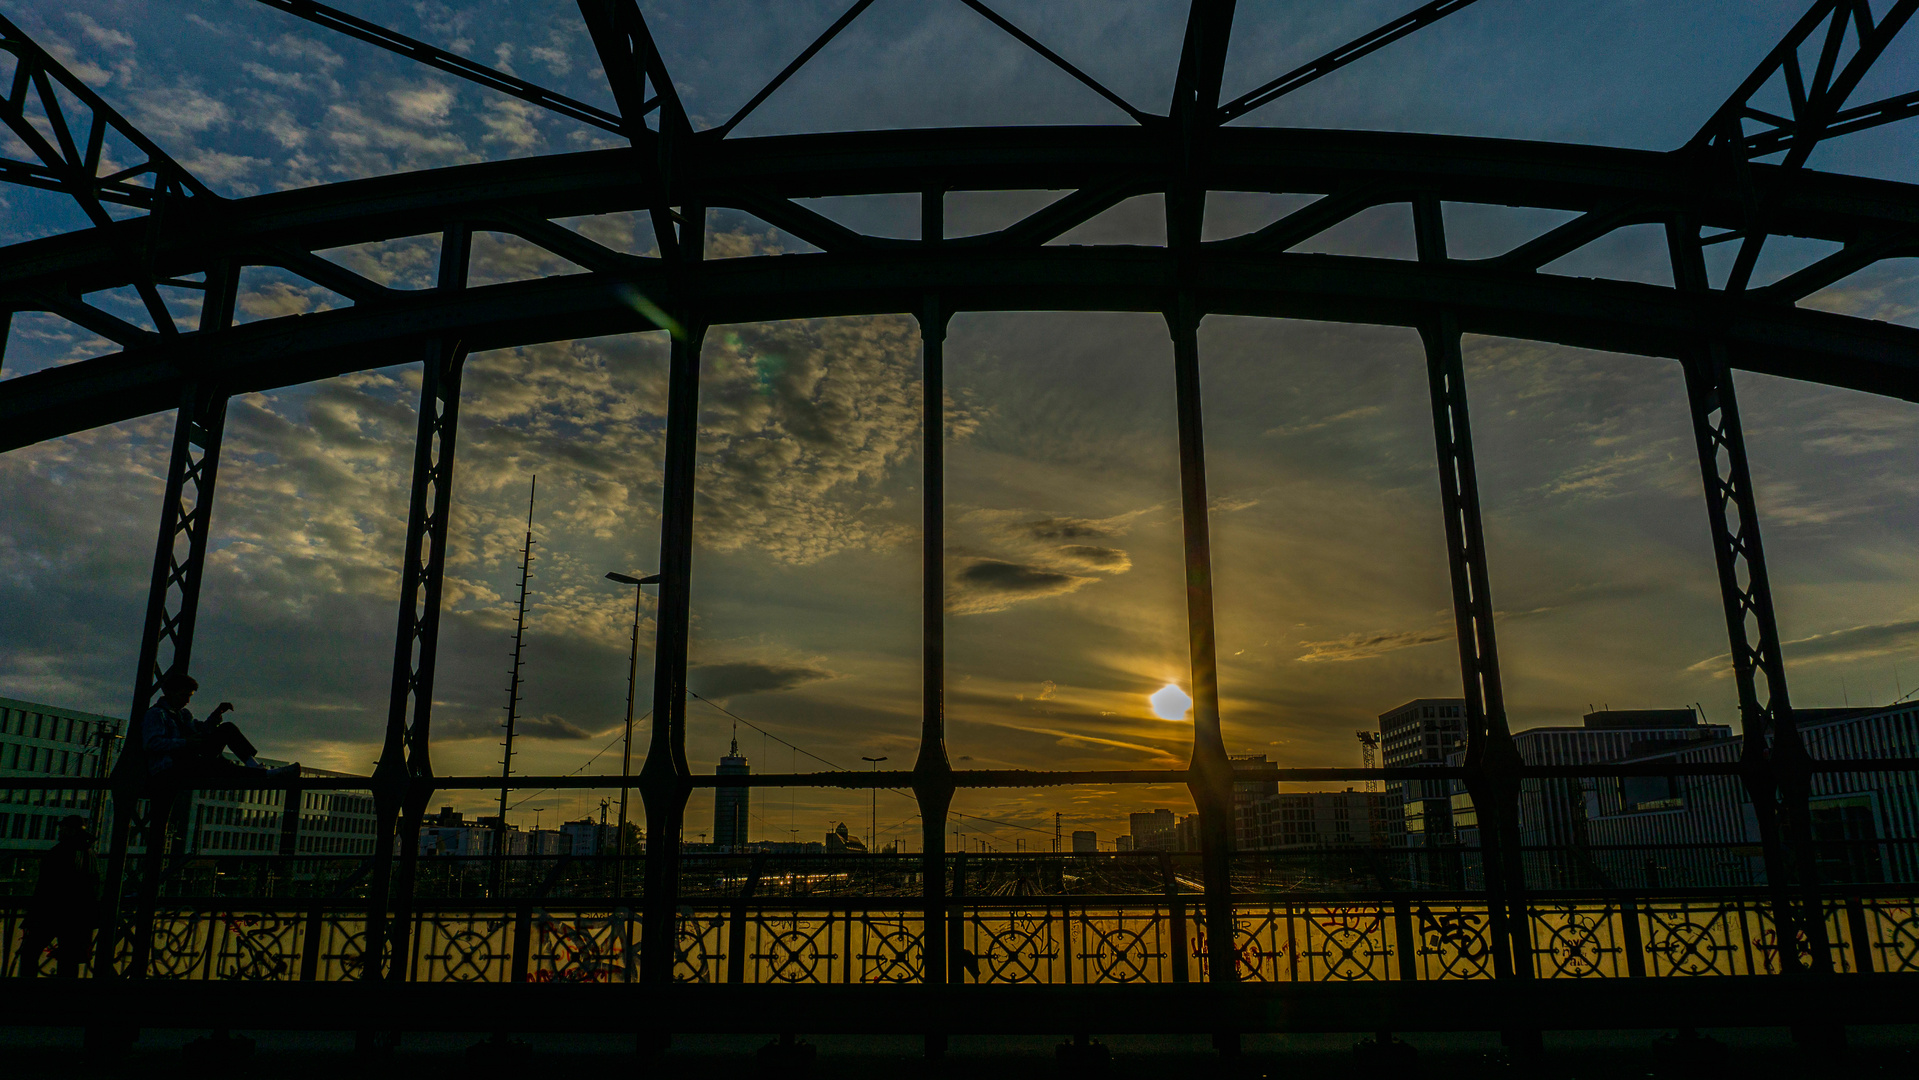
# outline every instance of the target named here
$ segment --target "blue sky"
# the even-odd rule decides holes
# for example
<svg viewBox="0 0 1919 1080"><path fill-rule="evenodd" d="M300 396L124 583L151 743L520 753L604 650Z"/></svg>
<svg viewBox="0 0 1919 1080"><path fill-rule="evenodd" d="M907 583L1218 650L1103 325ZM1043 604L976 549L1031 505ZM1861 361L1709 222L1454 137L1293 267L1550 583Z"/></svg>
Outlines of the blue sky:
<svg viewBox="0 0 1919 1080"><path fill-rule="evenodd" d="M1187 728L1151 718L1143 697L1185 671L1169 342L1155 316L967 313L948 337L951 753L964 765L1142 767L1184 762ZM1300 764L1358 764L1351 732L1406 698L1458 693L1422 357L1411 332L1323 322L1210 318L1203 329L1228 749ZM918 343L909 318L879 317L713 328L706 346L692 687L785 739L842 765L868 754L909 762L918 725ZM1467 354L1509 699L1516 726L1574 722L1588 708L1699 704L1715 722L1735 714L1706 527L1676 365L1518 341L1468 339ZM665 344L653 333L476 354L468 365L436 729L441 771L488 772L494 765L528 482L541 478L521 771L569 772L606 746L623 705L631 595L599 579L606 569L650 571L656 559ZM383 725L418 371L402 365L233 401L196 662L211 699L231 698L269 752L333 768L368 769ZM242 0L0 2L3 10L212 187L232 198L377 174L610 146L611 137ZM1682 144L1803 10L1799 2L1482 2L1238 122L1471 134L1662 149ZM1795 695L1801 706L1886 701L1919 682L1918 412L1909 404L1755 376L1741 381ZM132 670L171 418L150 416L0 457L0 694L119 713ZM1126 123L1124 116L953 0L882 0L738 128L737 136L953 124ZM835 3L642 4L697 127L718 126L843 8ZM613 105L572 3L351 3L347 10L589 102ZM1177 62L1182 4L1003 1L997 9L1142 108L1162 110ZM1395 3L1241 3L1225 92L1246 90L1402 12ZM1186 805L1183 791L962 795L960 808L1050 830L1053 812L1110 836L1127 810ZM108 351L107 344L48 315L16 317L0 379ZM1812 166L1912 181L1919 153L1910 123L1829 143ZM1910 324L1919 312L1911 265L1887 264L1843 282L1811 303ZM864 809L857 798L756 792L754 836L815 835ZM1554 272L1668 281L1656 238L1629 229L1555 265ZM378 280L415 288L430 279L436 242L423 237L328 253ZM1456 249L1498 251L1554 222L1503 208L1449 207ZM82 224L57 196L0 190L0 243L53 234ZM285 274L249 272L240 318L270 318L343 302ZM1324 250L1394 254L1411 245L1405 221L1383 210L1313 242ZM1160 243L1158 208L1150 198L1121 206L1068 240ZM800 250L798 242L742 215L714 215L714 256ZM1021 192L952 195L952 231L989 227L1051 197ZM480 281L564 270L525 245L490 235L477 244ZM1209 203L1209 236L1270 221L1284 200L1226 193ZM1918 58L1910 31L1860 91L1861 100L1907 89ZM912 221L910 205L874 198L817 207L878 231ZM642 216L615 215L567 224L636 253L652 245ZM725 715L693 702L689 757L710 763L731 735ZM758 769L810 768L808 760L744 728L740 741ZM577 817L593 797L537 796L522 811ZM1780 276L1815 252L1776 244L1757 279ZM906 800L884 796L881 824L909 819Z"/></svg>

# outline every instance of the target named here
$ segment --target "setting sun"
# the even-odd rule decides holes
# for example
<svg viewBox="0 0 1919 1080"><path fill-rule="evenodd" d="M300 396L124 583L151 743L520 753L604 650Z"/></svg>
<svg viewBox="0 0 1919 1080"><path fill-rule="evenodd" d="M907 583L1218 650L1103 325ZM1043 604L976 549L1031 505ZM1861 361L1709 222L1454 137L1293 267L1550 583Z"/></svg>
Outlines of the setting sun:
<svg viewBox="0 0 1919 1080"><path fill-rule="evenodd" d="M1176 684L1170 683L1150 696L1149 700L1156 715L1163 719L1176 721L1184 719L1193 700Z"/></svg>

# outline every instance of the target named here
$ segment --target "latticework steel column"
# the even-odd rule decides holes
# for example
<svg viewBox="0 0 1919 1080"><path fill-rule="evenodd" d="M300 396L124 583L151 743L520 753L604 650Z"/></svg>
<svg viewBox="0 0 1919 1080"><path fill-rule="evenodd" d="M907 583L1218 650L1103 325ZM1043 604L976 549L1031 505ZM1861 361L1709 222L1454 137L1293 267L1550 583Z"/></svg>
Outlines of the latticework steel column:
<svg viewBox="0 0 1919 1080"><path fill-rule="evenodd" d="M1495 634L1495 622L1457 318L1443 309L1419 326L1427 362L1448 557L1467 720L1466 784L1480 822L1481 856L1489 907L1492 956L1497 977L1529 977L1533 974L1518 821L1521 759L1507 723ZM1428 196L1414 199L1416 241L1421 262L1444 263L1447 259L1443 221L1437 199Z"/></svg>
<svg viewBox="0 0 1919 1080"><path fill-rule="evenodd" d="M1797 942L1809 950L1812 971L1830 972L1832 962L1816 887L1818 874L1812 848L1809 809L1811 761L1796 724L1790 701L1740 416L1724 341L1710 340L1683 362L1689 407L1701 471L1742 722L1742 779L1755 813L1768 883L1773 892L1777 952L1783 972L1801 969ZM1678 218L1667 227L1676 285L1683 291L1703 293L1709 288L1697 227ZM1794 908L1791 886L1806 885L1802 911Z"/></svg>
<svg viewBox="0 0 1919 1080"><path fill-rule="evenodd" d="M673 333L670 354L660 565L661 582L656 627L653 723L648 753L638 779L647 819L640 974L642 982L660 986L674 981L678 950L678 889L680 841L691 773L685 757L685 711L698 428L700 357L706 326L683 315L683 326Z"/></svg>
<svg viewBox="0 0 1919 1080"><path fill-rule="evenodd" d="M404 980L420 823L432 792L430 722L444 571L448 541L460 393L466 350L461 342L439 339L428 343L423 370L389 714L382 754L375 769L376 845L363 973L366 978ZM443 233L440 273L441 288L464 287L470 252L470 229L459 223Z"/></svg>
<svg viewBox="0 0 1919 1080"><path fill-rule="evenodd" d="M170 459L146 612L124 746L138 748L142 722L167 671L189 671L228 397L216 383L203 380L188 384L182 395ZM114 813L109 848L102 927L94 961L96 975L110 975L119 934L119 908L131 830L146 784L146 757L123 751L113 774ZM150 944L151 914L167 844L168 804L160 799L148 803L142 839L145 849L128 975L143 978ZM201 326L206 333L223 332L232 320L238 277L229 263L208 276Z"/></svg>
<svg viewBox="0 0 1919 1080"><path fill-rule="evenodd" d="M226 395L202 383L188 387L178 413L148 607L127 734L129 741L141 739L141 720L153 704L162 677L169 671L188 671L226 410ZM171 806L164 798L148 799L142 836L144 850L127 976L144 977L149 950L152 910L167 847L168 820ZM140 753L123 753L115 777L115 812L106 879L114 884L106 903L117 902L132 822L145 788L146 758ZM111 933L102 936L100 961L110 965Z"/></svg>
<svg viewBox="0 0 1919 1080"><path fill-rule="evenodd" d="M1532 973L1524 896L1524 871L1519 849L1518 809L1520 757L1510 733L1504 707L1494 628L1494 615L1470 431L1458 325L1450 313L1421 328L1427 355L1444 516L1467 720L1466 783L1480 822L1481 851L1491 920L1494 968L1498 977L1529 977Z"/></svg>

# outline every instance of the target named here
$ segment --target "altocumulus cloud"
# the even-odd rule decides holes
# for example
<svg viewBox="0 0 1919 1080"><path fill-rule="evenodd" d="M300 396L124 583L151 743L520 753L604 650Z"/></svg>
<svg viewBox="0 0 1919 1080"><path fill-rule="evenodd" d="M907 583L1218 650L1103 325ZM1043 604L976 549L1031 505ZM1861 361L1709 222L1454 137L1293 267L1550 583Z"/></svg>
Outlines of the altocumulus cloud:
<svg viewBox="0 0 1919 1080"><path fill-rule="evenodd" d="M582 740L611 731L611 726L601 730L590 730L559 715L550 713L539 716L520 716L515 721L515 738L560 741ZM436 741L473 740L503 737L504 721L499 719L487 719L468 716L434 723L433 734Z"/></svg>
<svg viewBox="0 0 1919 1080"><path fill-rule="evenodd" d="M1130 553L1120 547L1085 542L1119 537L1147 510L1132 511L1104 519L1033 515L1025 511L978 510L964 516L961 527L976 540L970 558L953 574L949 603L954 614L980 614L999 611L1019 602L1072 593L1107 576L1124 574L1132 568Z"/></svg>
<svg viewBox="0 0 1919 1080"><path fill-rule="evenodd" d="M811 683L837 678L836 673L817 664L805 663L784 664L755 661L737 661L699 665L688 672L688 684L695 692L707 697L721 699L752 694L786 691Z"/></svg>
<svg viewBox="0 0 1919 1080"><path fill-rule="evenodd" d="M1072 592L1096 579L1071 575L1034 566L995 559L977 559L954 576L955 594L950 599L950 609L957 614L976 614L1001 610L1020 601Z"/></svg>

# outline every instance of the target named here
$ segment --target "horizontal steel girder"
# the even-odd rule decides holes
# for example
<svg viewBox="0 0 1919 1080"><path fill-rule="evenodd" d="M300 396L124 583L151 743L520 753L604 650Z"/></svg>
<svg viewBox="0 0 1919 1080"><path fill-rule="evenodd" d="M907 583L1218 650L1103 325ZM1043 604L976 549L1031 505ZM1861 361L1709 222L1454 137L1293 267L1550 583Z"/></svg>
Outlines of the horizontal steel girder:
<svg viewBox="0 0 1919 1080"><path fill-rule="evenodd" d="M135 339L123 351L0 383L0 451L172 407L184 380L214 376L234 393L271 389L411 359L423 337L452 333L476 350L649 329L627 295L634 289L665 310L694 307L711 323L914 311L932 289L954 310L1164 310L1184 283L1205 312L1412 326L1439 306L1455 310L1465 331L1674 358L1711 334L1726 337L1737 367L1915 400L1919 329L1795 308L1759 292L1684 296L1669 288L1544 274L1488 259L1437 264L1266 251L1230 239L1204 245L1186 271L1165 248L1040 246L1031 231L926 244L860 235L834 225L827 253L720 260L670 273L658 260L607 252L546 219L641 209L656 200L643 159L623 149L449 168L263 195L224 203L216 217L176 213L0 248L0 306L34 311L39 297L74 297L131 281L125 250L150 252L152 272L181 279L227 260L312 269L315 250L435 232L455 220L516 233L598 271L447 293L369 289L354 307L239 326L212 340L196 334ZM1682 212L1708 227L1747 229L1880 246L1879 258L1908 253L1882 239L1919 231L1919 186L1749 164L1743 189L1709 156L1443 136L1226 128L1197 179L1209 189L1327 193L1357 208L1427 194L1446 200L1598 212L1624 222ZM696 204L807 215L787 198L928 190L1110 188L1120 175L1140 194L1181 182L1163 134L1151 128L1025 128L787 136L702 143L673 187Z"/></svg>
<svg viewBox="0 0 1919 1080"><path fill-rule="evenodd" d="M233 327L214 340L196 335L31 374L0 384L0 451L171 408L184 381L212 377L233 393L257 392L413 360L425 337L456 334L474 351L653 329L628 298L633 289L668 311L692 303L716 324L910 311L927 290L939 290L954 310L1159 311L1171 304L1179 267L1165 250L1044 248L1019 253L807 254L717 261L700 267L688 292L680 292L664 268L627 276L583 274L442 293L402 294L392 301ZM1211 313L1411 326L1441 305L1457 312L1462 330L1641 355L1679 357L1710 334L1724 335L1739 368L1919 401L1919 329L1720 296L1689 298L1662 287L1353 257L1285 254L1212 258L1200 264L1192 284L1201 309Z"/></svg>

